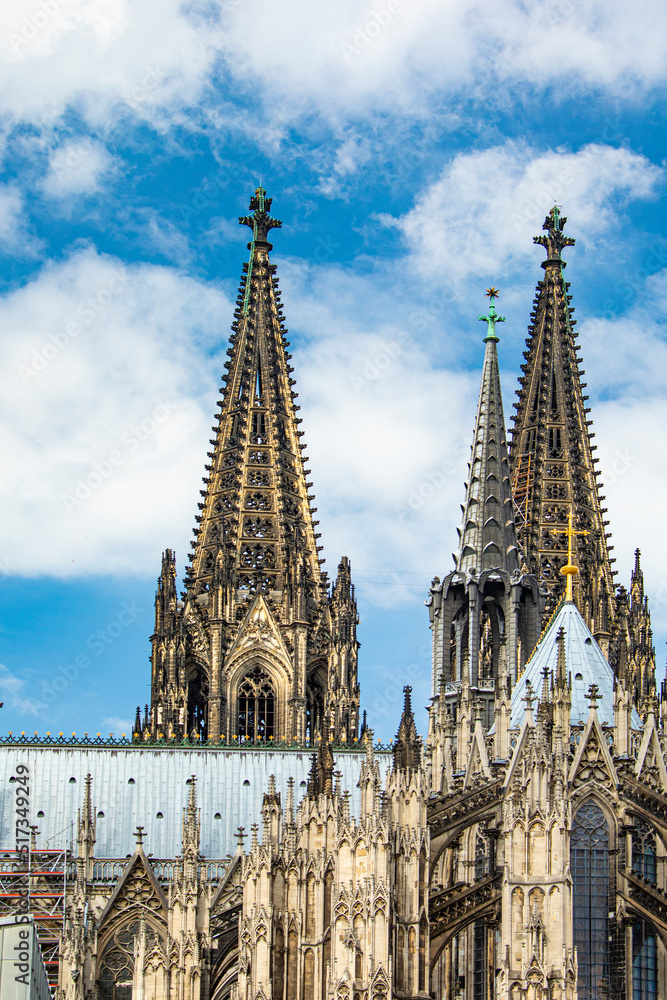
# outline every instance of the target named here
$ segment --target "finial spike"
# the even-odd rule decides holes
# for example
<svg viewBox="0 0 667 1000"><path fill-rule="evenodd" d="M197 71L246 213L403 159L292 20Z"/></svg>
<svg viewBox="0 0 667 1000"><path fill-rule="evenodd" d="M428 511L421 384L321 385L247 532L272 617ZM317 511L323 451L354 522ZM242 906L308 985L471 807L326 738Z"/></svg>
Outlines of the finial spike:
<svg viewBox="0 0 667 1000"><path fill-rule="evenodd" d="M542 228L548 235L534 237L534 243L544 246L547 251L547 258L543 263L543 268L552 263L557 263L562 266L566 266L561 257L561 250L567 246L573 246L576 241L572 238L564 235L563 230L567 218L561 215L558 206L554 205L546 217Z"/></svg>
<svg viewBox="0 0 667 1000"><path fill-rule="evenodd" d="M478 319L487 323L487 335L484 339L485 343L489 341L498 341L499 339L495 332L496 323L501 322L505 322L506 318L498 315L495 308L495 299L500 295L499 290L492 286L486 290L486 295L490 300L488 316L479 316Z"/></svg>

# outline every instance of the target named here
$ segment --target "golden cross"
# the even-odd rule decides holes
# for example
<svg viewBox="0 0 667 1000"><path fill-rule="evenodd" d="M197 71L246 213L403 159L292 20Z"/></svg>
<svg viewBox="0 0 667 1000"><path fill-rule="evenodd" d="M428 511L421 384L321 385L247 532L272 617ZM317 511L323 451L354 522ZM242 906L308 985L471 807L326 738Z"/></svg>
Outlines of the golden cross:
<svg viewBox="0 0 667 1000"><path fill-rule="evenodd" d="M568 527L561 529L551 529L558 533L565 533L568 537L568 555L567 564L561 568L560 573L566 577L566 600L572 602L573 600L573 578L579 571L577 566L573 565L573 561L572 540L575 535L586 535L590 533L586 530L575 530L573 527L573 513L572 506L570 506L568 517Z"/></svg>

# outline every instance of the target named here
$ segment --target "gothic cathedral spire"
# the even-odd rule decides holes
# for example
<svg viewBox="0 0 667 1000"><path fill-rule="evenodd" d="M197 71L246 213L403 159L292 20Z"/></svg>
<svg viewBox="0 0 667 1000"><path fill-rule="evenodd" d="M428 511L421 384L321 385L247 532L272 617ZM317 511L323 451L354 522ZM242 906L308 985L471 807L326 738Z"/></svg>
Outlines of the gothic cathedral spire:
<svg viewBox="0 0 667 1000"><path fill-rule="evenodd" d="M544 234L533 239L545 248L547 256L542 264L545 274L537 287L519 391L510 450L512 484L516 506L516 523L518 540L531 569L551 594L546 611L553 608L565 585L560 570L566 561L567 539L565 531L571 507L575 529L581 533L575 536L574 561L580 571L574 583L574 598L603 650L608 653L615 614L614 587L603 498L599 495L589 415L577 350L568 284L564 281L561 251L576 242L563 234L566 220L554 206L543 224Z"/></svg>
<svg viewBox="0 0 667 1000"><path fill-rule="evenodd" d="M331 597L322 563L303 443L275 266L270 263L268 232L283 225L269 214L272 201L260 186L250 200L250 214L238 220L251 229L250 257L241 280L222 391L212 437L182 602L176 600L175 561L170 549L164 555L156 602L150 731L156 735L249 741L286 739L302 741L319 735L334 740L352 740L358 729L356 606L347 560L343 558Z"/></svg>
<svg viewBox="0 0 667 1000"><path fill-rule="evenodd" d="M428 599L433 635L433 703L429 736L430 747L441 747L448 740L447 729L455 719L460 730L456 741L461 748L467 745L475 713L480 713L485 729L493 725L496 700L504 701L539 637L541 608L536 577L522 573L515 531L505 426L498 362L496 324L505 321L495 311L496 288L486 291L490 301L488 316L480 317L487 325L484 362L469 467L458 552L454 557L455 569L441 582L436 576Z"/></svg>

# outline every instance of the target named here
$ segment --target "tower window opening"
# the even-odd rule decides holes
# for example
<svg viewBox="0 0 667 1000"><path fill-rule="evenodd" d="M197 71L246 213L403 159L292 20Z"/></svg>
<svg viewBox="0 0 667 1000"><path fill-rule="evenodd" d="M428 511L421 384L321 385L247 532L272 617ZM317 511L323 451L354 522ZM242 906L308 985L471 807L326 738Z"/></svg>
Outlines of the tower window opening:
<svg viewBox="0 0 667 1000"><path fill-rule="evenodd" d="M253 412L252 419L252 440L254 444L266 444L266 415L262 412Z"/></svg>
<svg viewBox="0 0 667 1000"><path fill-rule="evenodd" d="M259 364L258 365L256 373L255 388L255 396L257 400L260 400L262 395L262 383L261 370Z"/></svg>
<svg viewBox="0 0 667 1000"><path fill-rule="evenodd" d="M275 738L275 720L276 700L275 691L270 676L262 667L255 667L243 677L239 688L238 715L238 735L240 739L252 741Z"/></svg>
<svg viewBox="0 0 667 1000"><path fill-rule="evenodd" d="M549 431L549 448L551 453L551 457L560 457L562 449L561 432L560 428L551 428Z"/></svg>

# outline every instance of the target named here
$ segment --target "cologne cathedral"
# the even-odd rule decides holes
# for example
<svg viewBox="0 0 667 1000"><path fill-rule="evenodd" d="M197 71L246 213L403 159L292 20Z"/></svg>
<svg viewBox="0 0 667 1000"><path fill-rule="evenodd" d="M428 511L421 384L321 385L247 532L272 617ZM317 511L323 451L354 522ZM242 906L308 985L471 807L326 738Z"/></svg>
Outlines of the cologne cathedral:
<svg viewBox="0 0 667 1000"><path fill-rule="evenodd" d="M251 232L191 550L179 597L173 551L164 552L156 593L150 705L138 711L132 739L124 741L10 738L3 741L3 844L11 845L13 788L28 768L33 788L29 860L8 848L0 859L0 915L10 913L27 890L56 1000L647 1000L667 996L667 696L656 688L654 652L639 551L627 590L616 583L563 253L574 241L564 234L565 218L554 207L535 241L545 253L533 307L509 445L499 375L497 289L488 289L481 382L454 569L425 587L432 639L432 691L427 734L418 735L408 687L392 748L380 747L360 717L356 604L349 560L342 557L334 582L324 572L275 269L270 260L271 201L259 187L242 222ZM58 837L72 826L72 843Z"/></svg>

